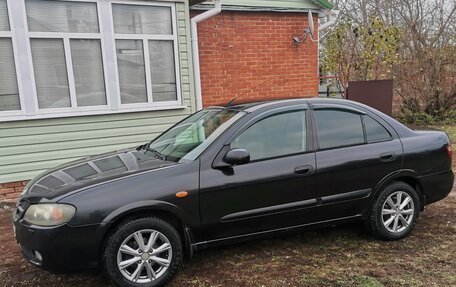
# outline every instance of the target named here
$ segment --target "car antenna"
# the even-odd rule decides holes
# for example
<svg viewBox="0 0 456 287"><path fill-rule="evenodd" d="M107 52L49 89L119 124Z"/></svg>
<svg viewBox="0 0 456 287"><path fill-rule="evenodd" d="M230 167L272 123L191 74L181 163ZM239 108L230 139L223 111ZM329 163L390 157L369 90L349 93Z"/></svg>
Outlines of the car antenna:
<svg viewBox="0 0 456 287"><path fill-rule="evenodd" d="M236 96L236 97L232 99L225 105L230 106L240 97L240 96Z"/></svg>

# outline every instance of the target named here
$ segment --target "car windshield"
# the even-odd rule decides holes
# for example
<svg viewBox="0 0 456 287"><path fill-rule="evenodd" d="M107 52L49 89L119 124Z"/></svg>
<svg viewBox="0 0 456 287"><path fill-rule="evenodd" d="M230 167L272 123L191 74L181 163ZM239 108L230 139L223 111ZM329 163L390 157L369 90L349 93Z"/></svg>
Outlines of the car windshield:
<svg viewBox="0 0 456 287"><path fill-rule="evenodd" d="M216 139L231 125L245 114L245 112L234 110L218 108L211 108L202 110L192 115L183 121L177 124L149 144L147 150L156 154L158 158L165 160L178 162L183 161L190 161L194 160Z"/></svg>

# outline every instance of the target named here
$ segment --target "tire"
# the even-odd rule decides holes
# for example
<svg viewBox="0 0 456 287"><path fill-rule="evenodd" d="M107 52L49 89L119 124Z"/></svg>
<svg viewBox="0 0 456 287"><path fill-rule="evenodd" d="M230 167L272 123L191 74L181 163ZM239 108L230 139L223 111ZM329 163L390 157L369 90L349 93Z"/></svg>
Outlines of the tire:
<svg viewBox="0 0 456 287"><path fill-rule="evenodd" d="M165 221L156 217L147 217L133 220L120 225L111 235L107 241L106 247L103 253L102 261L104 272L115 286L126 287L151 287L162 286L168 283L179 270L183 260L183 251L181 238L175 228ZM142 249L148 249L148 245L153 246L147 250ZM142 238L143 244L139 243Z"/></svg>
<svg viewBox="0 0 456 287"><path fill-rule="evenodd" d="M417 192L408 184L401 182L394 182L381 191L372 204L367 221L367 224L372 234L379 239L388 240L398 240L406 237L411 233L415 226L419 215L419 198ZM400 195L401 204L398 207L398 201ZM409 202L405 204L407 200Z"/></svg>

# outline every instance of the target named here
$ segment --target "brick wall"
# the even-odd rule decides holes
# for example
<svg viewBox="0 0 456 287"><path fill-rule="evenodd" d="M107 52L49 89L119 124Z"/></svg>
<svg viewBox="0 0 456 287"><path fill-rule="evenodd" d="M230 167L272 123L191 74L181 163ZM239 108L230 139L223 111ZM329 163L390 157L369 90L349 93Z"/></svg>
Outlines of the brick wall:
<svg viewBox="0 0 456 287"><path fill-rule="evenodd" d="M28 181L18 181L20 182L4 183L0 183L0 202L6 202L4 201L14 202L16 201L23 189L26 185Z"/></svg>
<svg viewBox="0 0 456 287"><path fill-rule="evenodd" d="M309 40L297 47L293 44L292 36L301 35L307 24L307 13L253 12L244 12L224 11L219 15L199 24L198 30L200 53L202 89L204 106L223 104L240 95L239 102L276 98L307 97L318 95L318 44ZM315 16L315 27L319 27Z"/></svg>

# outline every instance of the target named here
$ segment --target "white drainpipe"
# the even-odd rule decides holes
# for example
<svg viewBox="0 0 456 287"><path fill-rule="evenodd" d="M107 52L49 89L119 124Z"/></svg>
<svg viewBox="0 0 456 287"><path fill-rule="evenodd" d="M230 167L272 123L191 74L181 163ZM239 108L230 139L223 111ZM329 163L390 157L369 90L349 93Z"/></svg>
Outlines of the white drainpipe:
<svg viewBox="0 0 456 287"><path fill-rule="evenodd" d="M336 23L340 10L325 10L323 13L324 17L321 18L326 18L326 22L319 26L317 33L318 33L318 49L317 70L317 74L320 78L320 69L319 71L320 63L320 43L323 38L327 35L328 35L328 31L322 36L320 36L321 31L328 28Z"/></svg>
<svg viewBox="0 0 456 287"><path fill-rule="evenodd" d="M340 10L327 10L323 13L327 20L327 21L320 26L318 30L321 31L335 24L338 18L338 16L340 12Z"/></svg>
<svg viewBox="0 0 456 287"><path fill-rule="evenodd" d="M195 85L196 107L197 110L201 110L203 106L202 103L201 72L200 71L199 49L198 42L198 31L197 24L221 13L222 0L215 0L214 6L215 7L211 9L192 18L191 21L192 50L192 55L194 71Z"/></svg>

